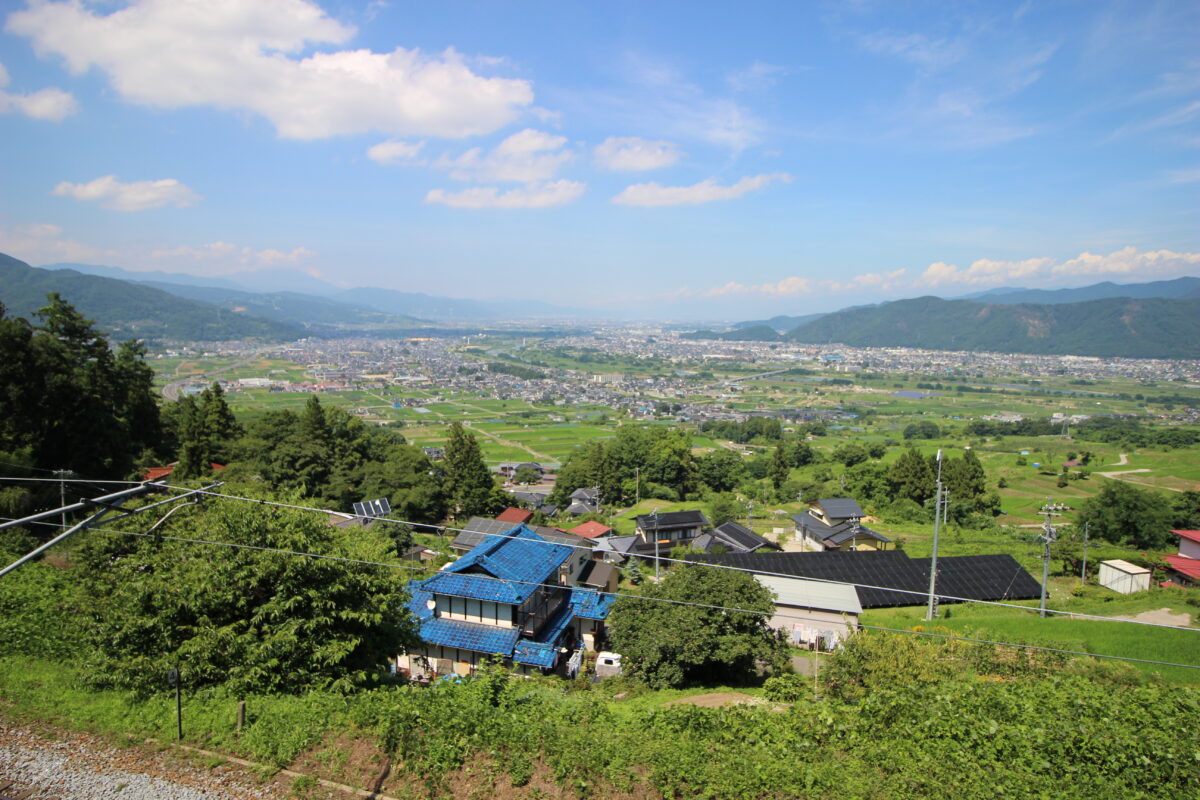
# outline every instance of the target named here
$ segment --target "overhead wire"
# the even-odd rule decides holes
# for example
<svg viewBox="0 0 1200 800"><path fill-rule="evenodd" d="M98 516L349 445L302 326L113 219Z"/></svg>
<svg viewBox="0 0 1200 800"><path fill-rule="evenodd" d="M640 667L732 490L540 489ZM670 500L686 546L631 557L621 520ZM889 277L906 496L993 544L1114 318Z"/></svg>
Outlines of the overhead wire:
<svg viewBox="0 0 1200 800"><path fill-rule="evenodd" d="M165 489L273 507L317 513L343 518L407 525L411 527L471 534L483 537L507 538L507 533L490 533L464 528L403 520L380 516L345 512L278 501L253 498L179 486L164 485ZM857 588L898 593L924 598L928 597L928 592L842 580L798 575L662 556L654 556L659 562L704 567L763 576L796 579L838 585L848 585ZM1047 608L1046 613L1071 618L1105 621L1190 632L1200 632L1200 628L1186 628L1141 620L1127 619ZM977 599L937 593L937 600L942 601L1015 609L1037 614L1040 608L1008 602ZM530 540L536 544L565 547L594 551L592 546L545 541ZM21 479L57 482L57 479ZM123 481L122 483L141 483L137 481ZM0 476L0 481L8 479Z"/></svg>
<svg viewBox="0 0 1200 800"><path fill-rule="evenodd" d="M299 557L304 557L356 565L397 569L413 572L430 572L426 568L289 549L153 533L116 530L97 526L88 529L101 533L205 545ZM858 628L883 632L923 636L1034 651L1189 669L1200 669L1200 664L1190 664L1050 647L1025 643L983 639L933 631L893 628L882 626L857 623ZM768 611L647 596L625 592L601 592L603 594L645 602L656 602L758 616L814 622L829 622L826 618L786 612ZM525 585L538 587L561 588L558 584L553 584L475 574L475 578L500 582L509 585ZM33 524L59 527L61 523L37 522Z"/></svg>

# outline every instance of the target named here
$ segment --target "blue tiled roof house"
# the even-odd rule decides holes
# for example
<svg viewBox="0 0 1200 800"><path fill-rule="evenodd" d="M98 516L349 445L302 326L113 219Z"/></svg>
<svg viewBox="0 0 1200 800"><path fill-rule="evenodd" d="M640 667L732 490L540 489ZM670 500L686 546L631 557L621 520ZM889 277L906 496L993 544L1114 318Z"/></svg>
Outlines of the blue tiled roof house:
<svg viewBox="0 0 1200 800"><path fill-rule="evenodd" d="M523 671L551 670L573 659L561 657L580 649L594 649L597 637L603 637L603 623L615 597L575 585L591 561L590 549L550 542L522 523L501 535L493 535L430 578L411 582L409 608L418 623L424 647L397 658L397 666L415 679L454 672L465 675L487 657L498 656Z"/></svg>

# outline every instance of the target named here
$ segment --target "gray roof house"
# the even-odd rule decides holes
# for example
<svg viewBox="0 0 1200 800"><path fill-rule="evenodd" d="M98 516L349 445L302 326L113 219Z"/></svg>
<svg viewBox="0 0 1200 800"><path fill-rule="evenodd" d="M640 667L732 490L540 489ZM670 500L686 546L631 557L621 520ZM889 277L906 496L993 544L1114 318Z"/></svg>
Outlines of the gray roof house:
<svg viewBox="0 0 1200 800"><path fill-rule="evenodd" d="M861 518L866 515L857 502L850 498L828 498L819 500L809 511L792 516L799 534L825 550L885 549L891 540L861 524Z"/></svg>

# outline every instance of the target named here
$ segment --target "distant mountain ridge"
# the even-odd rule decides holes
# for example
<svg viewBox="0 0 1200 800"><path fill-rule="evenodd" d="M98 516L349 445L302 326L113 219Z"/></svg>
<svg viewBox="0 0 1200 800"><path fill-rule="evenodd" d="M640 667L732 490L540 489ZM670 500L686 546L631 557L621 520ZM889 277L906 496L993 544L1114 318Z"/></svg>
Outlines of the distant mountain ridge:
<svg viewBox="0 0 1200 800"><path fill-rule="evenodd" d="M1018 288L1006 288L994 289L953 299L963 299L1002 304L1028 303L1043 304L1059 304L1120 297L1140 299L1155 298L1177 299L1200 298L1200 277L1182 277L1178 279L1130 284L1118 284L1108 281L1077 288L1051 290Z"/></svg>
<svg viewBox="0 0 1200 800"><path fill-rule="evenodd" d="M400 318L397 323L405 325L427 324L429 320L469 322L485 319L548 318L586 316L587 312L530 299L515 301L492 301L446 297L374 287L342 288L298 270L259 270L234 273L217 278L161 271L137 271L102 265L61 263L42 265L43 269L69 269L88 274L147 284L189 299L199 299L227 307L239 304L263 316L298 321L301 314L286 309L302 307L321 317L304 320L308 322L333 322L326 314L336 311L333 306L316 306L316 299L348 306L345 314L364 324L363 313L371 311ZM191 288L217 289L263 295L273 299L253 299L240 295L200 294Z"/></svg>
<svg viewBox="0 0 1200 800"><path fill-rule="evenodd" d="M789 341L819 344L837 342L852 346L897 346L946 350L966 350L1042 354L1063 354L1136 357L1200 358L1200 278L1185 277L1177 279L1125 285L1105 282L1081 288L1056 290L996 289L963 298L945 299L932 296L850 308L831 313L793 317L782 315L766 321L746 321L725 332L699 331L682 336L733 341ZM791 320L803 320L798 325L773 337L768 334ZM1044 302L1033 302L1028 298L1044 298Z"/></svg>
<svg viewBox="0 0 1200 800"><path fill-rule="evenodd" d="M8 315L30 318L36 310L46 305L46 294L57 291L80 312L119 339L139 338L202 341L249 339L284 341L306 335L303 327L231 311L206 303L179 297L151 286L111 278L85 274L69 269L48 270L36 268L8 255L0 254L0 298Z"/></svg>
<svg viewBox="0 0 1200 800"><path fill-rule="evenodd" d="M1200 358L1200 299L1112 298L1061 304L1005 304L925 297L891 302L875 307L836 312L801 326L782 337L789 341L807 343L839 342L850 346L879 347L893 346L929 349L1120 357Z"/></svg>

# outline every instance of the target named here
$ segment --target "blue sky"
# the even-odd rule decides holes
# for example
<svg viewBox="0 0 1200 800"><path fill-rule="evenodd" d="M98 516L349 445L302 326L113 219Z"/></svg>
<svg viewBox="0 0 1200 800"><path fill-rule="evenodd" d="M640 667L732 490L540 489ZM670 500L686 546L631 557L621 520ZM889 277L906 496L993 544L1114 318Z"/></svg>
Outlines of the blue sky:
<svg viewBox="0 0 1200 800"><path fill-rule="evenodd" d="M960 295L1002 285L1051 287L1150 280L1200 273L1200 8L1196 2L861 2L812 3L538 2L416 3L397 0L34 0L0 3L0 250L36 264L70 261L213 275L256 269L299 269L346 287L369 285L463 297L527 297L577 307L721 318L807 312L918 294Z"/></svg>

